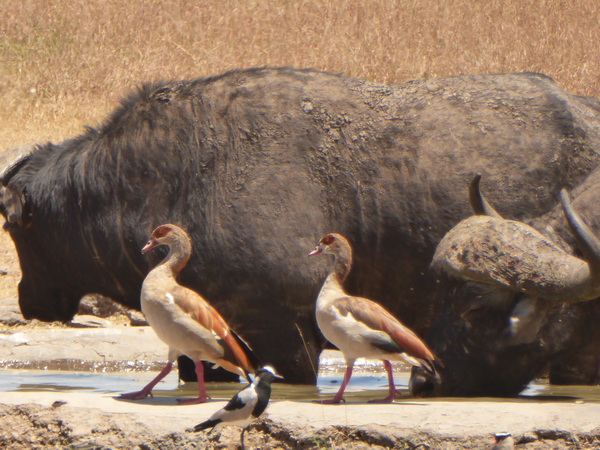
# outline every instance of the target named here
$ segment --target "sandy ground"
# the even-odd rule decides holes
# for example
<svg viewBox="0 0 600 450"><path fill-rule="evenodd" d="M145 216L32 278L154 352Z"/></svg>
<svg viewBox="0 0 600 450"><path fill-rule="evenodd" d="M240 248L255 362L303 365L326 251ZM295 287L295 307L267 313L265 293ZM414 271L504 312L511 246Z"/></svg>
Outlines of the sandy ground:
<svg viewBox="0 0 600 450"><path fill-rule="evenodd" d="M327 406L305 402L275 401L270 405L266 418L254 425L247 435L247 447L309 448L330 445L359 447L368 446L411 448L420 444L435 448L484 448L492 444L492 434L500 430L507 430L528 448L558 448L570 446L581 448L598 448L600 444L600 405L545 403L532 404L481 402L417 402L407 401L386 405L354 404ZM30 392L3 392L0 414L6 420L11 417L28 415L28 420L19 426L30 434L39 427L38 422L55 423L56 433L43 437L41 443L49 444L53 442L125 447L146 445L150 448L168 446L170 441L203 447L208 445L234 447L239 441L239 431L232 427L219 434L192 433L188 430L224 405L225 401L212 401L202 405L178 406L173 398L157 398L134 402L122 401L101 394ZM17 439L4 427L8 440L0 443L14 445ZM29 439L25 444L37 444Z"/></svg>

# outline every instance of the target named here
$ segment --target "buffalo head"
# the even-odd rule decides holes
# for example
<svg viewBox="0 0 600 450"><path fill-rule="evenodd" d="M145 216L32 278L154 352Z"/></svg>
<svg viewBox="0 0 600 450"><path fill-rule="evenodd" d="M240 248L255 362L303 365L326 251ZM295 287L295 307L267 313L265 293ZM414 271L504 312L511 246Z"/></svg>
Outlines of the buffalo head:
<svg viewBox="0 0 600 450"><path fill-rule="evenodd" d="M478 193L478 178L472 186L471 198L474 211L480 214L464 220L446 234L438 246L433 258L432 267L439 275L436 295L441 310L430 331L429 342L446 367L439 379L433 380L416 370L411 379L411 389L415 395L476 396L511 396L517 394L546 367L548 362L573 346L580 326L585 322L584 301L600 297L600 243L572 207L566 190L560 193L564 213L585 260L580 259L566 252L534 228L522 222L502 219Z"/></svg>
<svg viewBox="0 0 600 450"><path fill-rule="evenodd" d="M58 160L53 169L57 170L70 167L71 163L68 156L69 146L60 147L49 144L17 153L1 174L0 212L5 218L4 229L10 233L18 254L22 275L18 288L20 308L25 318L49 321L68 321L76 314L80 299L88 293L106 294L116 299L125 298L125 293L136 299L135 287L126 286L116 281L116 276L110 276L111 270L100 276L96 266L103 263L102 258L83 257L82 253L92 247L96 256L101 252L112 251L107 238L94 230L102 229L100 222L109 216L98 210L92 215L94 208L77 198L77 192L71 188L72 180L60 180L44 166L48 160ZM91 211L87 221L68 213L78 209ZM144 238L140 238L130 245L135 248ZM114 267L113 272L132 269ZM142 274L136 273L141 284Z"/></svg>
<svg viewBox="0 0 600 450"><path fill-rule="evenodd" d="M20 306L25 318L42 318L48 320L58 320L75 315L81 294L73 292L67 292L52 283L52 273L56 263L50 258L41 258L39 250L45 246L43 234L28 232L32 227L32 210L28 191L17 175L21 170L23 175L32 169L27 167L30 162L30 154L23 154L19 153L3 172L1 176L2 184L0 210L5 219L4 227L11 235L18 251L22 272L22 277L18 287ZM50 297L55 298L55 307L50 311L42 307L42 299ZM52 239L49 235L45 239Z"/></svg>

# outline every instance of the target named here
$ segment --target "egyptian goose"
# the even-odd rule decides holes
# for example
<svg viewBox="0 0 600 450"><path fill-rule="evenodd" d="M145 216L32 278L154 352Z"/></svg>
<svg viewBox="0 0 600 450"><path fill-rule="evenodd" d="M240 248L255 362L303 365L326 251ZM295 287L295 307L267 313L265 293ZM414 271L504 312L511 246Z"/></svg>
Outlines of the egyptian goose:
<svg viewBox="0 0 600 450"><path fill-rule="evenodd" d="M235 425L243 427L241 434L241 447L244 448L244 433L247 427L254 418L258 418L267 408L271 394L271 384L274 379L282 377L277 374L272 367L266 366L256 372L256 376L253 382L236 393L224 407L213 413L209 419L195 426L193 431L198 432L210 428L209 433L222 427L228 425Z"/></svg>
<svg viewBox="0 0 600 450"><path fill-rule="evenodd" d="M232 331L219 313L197 293L177 283L176 278L189 260L192 249L191 241L187 233L176 225L166 224L156 228L141 253L145 253L158 246L165 245L169 247L169 252L162 262L149 272L143 283L141 293L141 308L148 322L161 340L169 346L168 362L164 369L147 385L141 391L123 394L119 397L127 399L141 399L150 394L155 385L171 371L175 359L183 354L194 360L198 383L199 394L197 399L179 400L185 404L195 404L204 402L210 398L206 393L204 381L204 371L202 361L209 361L249 380L248 373L255 371L256 358L246 343Z"/></svg>
<svg viewBox="0 0 600 450"><path fill-rule="evenodd" d="M392 368L390 361L403 361L409 364L423 367L427 372L436 373L434 363L440 362L427 346L417 337L415 333L402 324L380 305L368 299L349 295L343 290L343 284L350 271L352 263L352 250L348 241L339 234L332 233L324 236L309 257L325 253L335 255L335 260L332 271L326 279L318 295L316 306L316 317L318 325L323 335L343 353L347 366L342 385L333 399L325 400L319 403L336 404L342 401L345 389L351 377L354 363L360 357L383 360L389 383L389 393L387 397L376 402L387 403L394 401L396 392L394 384Z"/></svg>

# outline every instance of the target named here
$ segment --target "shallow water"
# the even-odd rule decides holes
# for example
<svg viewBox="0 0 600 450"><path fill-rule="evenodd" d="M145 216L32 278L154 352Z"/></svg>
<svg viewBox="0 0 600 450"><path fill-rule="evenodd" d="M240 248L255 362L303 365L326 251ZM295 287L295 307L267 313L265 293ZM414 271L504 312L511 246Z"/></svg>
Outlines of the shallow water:
<svg viewBox="0 0 600 450"><path fill-rule="evenodd" d="M98 373L46 370L30 370L8 369L0 372L0 391L36 391L95 392L112 395L139 390L155 376L157 372ZM317 386L294 385L279 383L273 385L272 398L294 400L311 400L317 398L319 394L332 395L338 390L342 377L335 375L326 375L319 378ZM191 397L197 394L197 384L178 382L176 369L153 390L155 396ZM362 392L369 392L369 398L373 397L372 391L381 390L384 397L387 387L387 379L383 376L356 373L347 391L350 396L358 395ZM210 395L214 398L229 398L246 384L244 383L226 382L222 383L212 382L206 384ZM403 388L400 379L405 377L401 375L397 380L397 388Z"/></svg>
<svg viewBox="0 0 600 450"><path fill-rule="evenodd" d="M73 392L96 392L108 395L117 395L121 393L139 390L155 376L157 372L121 372L95 373L71 371L3 369L0 373L0 391L50 391ZM600 386L551 386L541 381L534 381L518 398L504 399L494 399L494 401L554 401L600 403ZM319 375L317 386L290 385L283 383L274 384L272 398L278 400L308 401L333 396L338 389L342 380L343 372L341 367L337 370L327 370ZM345 397L348 402L361 402L385 397L387 393L387 380L385 372L358 368L347 389ZM197 395L197 383L179 383L175 370L153 390L154 396L177 397L193 397ZM228 399L244 386L244 383L212 383L207 383L208 394L214 399ZM396 387L402 392L401 400L411 400L407 386L410 373L408 370L395 370ZM442 398L441 401L465 401L465 399ZM489 398L469 399L469 401L489 401Z"/></svg>

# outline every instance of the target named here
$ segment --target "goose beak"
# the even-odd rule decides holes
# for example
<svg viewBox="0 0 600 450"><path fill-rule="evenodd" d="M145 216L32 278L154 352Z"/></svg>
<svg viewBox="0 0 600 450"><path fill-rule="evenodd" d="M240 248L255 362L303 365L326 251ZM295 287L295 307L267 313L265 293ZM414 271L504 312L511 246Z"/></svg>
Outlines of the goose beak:
<svg viewBox="0 0 600 450"><path fill-rule="evenodd" d="M156 239L150 239L147 244L142 248L141 253L144 254L155 247L159 245L158 241L154 240Z"/></svg>
<svg viewBox="0 0 600 450"><path fill-rule="evenodd" d="M319 254L323 253L323 249L319 246L317 246L313 251L308 254L308 256L312 256L319 255Z"/></svg>

